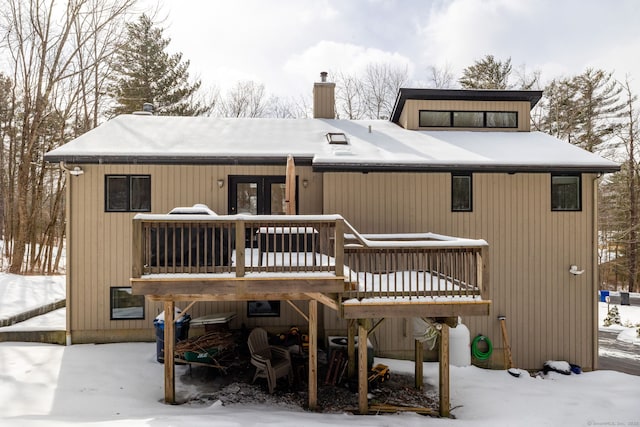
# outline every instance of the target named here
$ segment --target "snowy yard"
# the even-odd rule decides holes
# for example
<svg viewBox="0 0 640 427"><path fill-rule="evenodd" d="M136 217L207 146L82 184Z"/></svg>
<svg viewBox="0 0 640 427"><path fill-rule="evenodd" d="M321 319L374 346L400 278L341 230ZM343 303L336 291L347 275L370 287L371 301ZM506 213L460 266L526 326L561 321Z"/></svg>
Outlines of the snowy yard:
<svg viewBox="0 0 640 427"><path fill-rule="evenodd" d="M553 426L640 425L640 408L637 397L640 390L640 377L609 371L600 371L566 376L552 372L544 378L521 377L516 379L504 371L486 370L474 367L451 367L451 395L452 413L457 419L436 419L413 414L368 416L311 413L298 408L275 404L245 405L223 405L219 402L169 406L163 403L163 366L155 361L155 343L136 343L64 346L5 342L0 344L0 426L66 425L125 426L272 426L284 427L291 426L480 426ZM9 291L7 275L0 275L0 315L6 309L5 296L16 304L16 290ZM389 364L392 373L413 373L413 362L376 358L376 362ZM193 396L197 391L194 386L180 380L187 367L177 367L177 396ZM640 323L640 307L620 306L621 322ZM437 363L424 363L425 385L437 386ZM64 329L64 314L48 317ZM626 336L632 329L619 326L608 328L618 329ZM606 312L606 303L600 303L600 319ZM37 287L31 279L26 286ZM32 291L23 290L23 296Z"/></svg>

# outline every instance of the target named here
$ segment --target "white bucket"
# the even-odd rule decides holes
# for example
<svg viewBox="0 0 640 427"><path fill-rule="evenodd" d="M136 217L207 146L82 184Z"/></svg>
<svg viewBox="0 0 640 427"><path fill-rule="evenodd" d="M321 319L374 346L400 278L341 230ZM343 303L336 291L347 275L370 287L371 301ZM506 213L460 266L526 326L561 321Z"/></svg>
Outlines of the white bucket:
<svg viewBox="0 0 640 427"><path fill-rule="evenodd" d="M449 337L450 341L449 352L450 364L454 366L463 367L472 365L471 364L470 331L464 324L462 324L460 318L458 324L455 328L450 328Z"/></svg>

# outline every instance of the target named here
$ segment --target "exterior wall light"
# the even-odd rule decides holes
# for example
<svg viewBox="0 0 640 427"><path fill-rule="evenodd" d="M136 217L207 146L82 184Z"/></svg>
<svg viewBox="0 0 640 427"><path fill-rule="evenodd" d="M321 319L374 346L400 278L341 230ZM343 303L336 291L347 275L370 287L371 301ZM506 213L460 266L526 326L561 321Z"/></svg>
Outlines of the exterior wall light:
<svg viewBox="0 0 640 427"><path fill-rule="evenodd" d="M224 180L222 179L218 179L217 182L217 184L219 188L223 188L224 184Z"/></svg>
<svg viewBox="0 0 640 427"><path fill-rule="evenodd" d="M309 183L310 182L306 179L305 178L302 182L303 187L306 188L308 187Z"/></svg>

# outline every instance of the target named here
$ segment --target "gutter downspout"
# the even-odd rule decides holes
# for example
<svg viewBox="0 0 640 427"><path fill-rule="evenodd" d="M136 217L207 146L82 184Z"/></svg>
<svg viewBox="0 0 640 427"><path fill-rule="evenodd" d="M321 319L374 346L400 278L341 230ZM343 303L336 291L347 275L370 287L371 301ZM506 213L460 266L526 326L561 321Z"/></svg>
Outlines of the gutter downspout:
<svg viewBox="0 0 640 427"><path fill-rule="evenodd" d="M66 345L68 346L72 345L71 326L71 305L70 303L72 294L71 291L71 280L70 276L72 260L70 248L69 244L71 235L71 219L72 215L71 206L71 176L70 171L61 160L60 164L60 168L65 171L66 188L65 191L65 213L66 221L65 228L66 250L66 281L65 285L66 289L66 322L65 329Z"/></svg>
<svg viewBox="0 0 640 427"><path fill-rule="evenodd" d="M593 195L592 226L592 244L594 248L592 256L592 273L593 277L592 284L592 296L593 300L592 307L592 314L593 318L592 325L593 343L592 348L593 370L598 370L599 350L599 333L598 314L599 310L598 301L599 276L598 259L599 246L598 223L598 180L602 177L603 173L597 173L592 181L593 187L592 191Z"/></svg>

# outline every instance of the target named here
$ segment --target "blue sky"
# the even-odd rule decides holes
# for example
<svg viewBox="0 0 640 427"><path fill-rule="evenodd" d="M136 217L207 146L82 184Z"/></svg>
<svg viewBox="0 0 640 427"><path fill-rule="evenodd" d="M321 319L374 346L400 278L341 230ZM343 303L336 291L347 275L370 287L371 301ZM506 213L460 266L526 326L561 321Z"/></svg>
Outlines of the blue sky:
<svg viewBox="0 0 640 427"><path fill-rule="evenodd" d="M201 78L205 86L216 86L223 91L242 78L263 82L269 93L284 96L308 95L321 70L356 72L369 62L393 62L407 65L412 81L419 83L427 78L426 67L448 65L457 77L462 69L489 53L500 59L511 57L514 68L525 65L528 70L540 69L544 81L563 75L574 75L590 67L614 71L621 80L628 74L633 80L636 91L640 91L640 0L303 0L239 0L227 1L186 0L165 2L159 15L164 18L165 34L172 38L170 51L181 51L191 62L191 70Z"/></svg>

